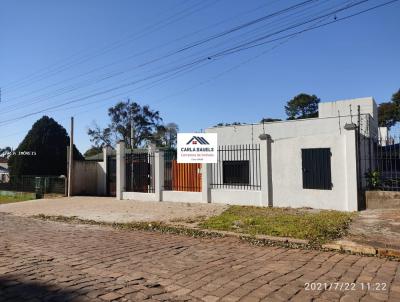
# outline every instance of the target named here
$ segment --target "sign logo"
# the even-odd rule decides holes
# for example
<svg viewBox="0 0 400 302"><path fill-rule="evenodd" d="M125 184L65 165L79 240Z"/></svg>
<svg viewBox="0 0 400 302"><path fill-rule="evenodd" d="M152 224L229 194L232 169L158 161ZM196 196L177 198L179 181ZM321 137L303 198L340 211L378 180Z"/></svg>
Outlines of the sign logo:
<svg viewBox="0 0 400 302"><path fill-rule="evenodd" d="M195 144L199 143L203 145L209 145L208 141L203 137L198 136L194 136L185 144L187 145L191 144L195 145Z"/></svg>
<svg viewBox="0 0 400 302"><path fill-rule="evenodd" d="M177 159L178 163L217 163L217 151L218 147L217 142L217 133L178 133L177 142Z"/></svg>

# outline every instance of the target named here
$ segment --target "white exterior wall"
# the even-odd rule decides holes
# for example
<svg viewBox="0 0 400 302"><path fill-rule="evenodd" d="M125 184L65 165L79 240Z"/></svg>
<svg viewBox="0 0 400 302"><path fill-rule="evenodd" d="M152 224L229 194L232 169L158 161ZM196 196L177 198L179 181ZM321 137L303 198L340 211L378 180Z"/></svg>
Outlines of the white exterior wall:
<svg viewBox="0 0 400 302"><path fill-rule="evenodd" d="M221 127L206 129L206 132L218 133L218 145L250 144L262 144L266 142L259 139L260 134L265 133L271 135L271 176L272 188L270 205L277 207L306 207L347 211L357 211L357 193L356 158L354 130L344 130L344 124L356 121L356 117L345 116L343 117L319 118L303 120L286 121L261 124ZM331 176L333 185L331 190L303 189L301 148L331 148ZM260 191L240 190L213 190L211 192L211 202L220 202L234 204L260 205L264 206L268 205L268 201L263 199ZM350 161L354 166L348 166Z"/></svg>
<svg viewBox="0 0 400 302"><path fill-rule="evenodd" d="M280 140L275 141L272 145L272 172L273 194L273 206L282 207L307 207L325 209L344 210L348 210L348 201L346 197L346 180L345 175L346 171L345 150L346 146L345 135L318 135ZM331 190L303 189L302 164L302 158L301 149L305 148L330 148L331 154L331 177L333 186Z"/></svg>
<svg viewBox="0 0 400 302"><path fill-rule="evenodd" d="M358 122L358 113L357 106L360 106L362 135L368 136L377 132L377 106L372 98L339 101L330 103L321 103L319 107L320 117L318 118L247 125L217 127L209 128L205 132L218 134L218 146L231 145L260 144L261 190L239 190L234 187L217 189L210 189L211 177L210 169L211 165L203 165L202 171L203 175L202 192L190 192L162 191L162 174L161 156L156 162L157 170L160 178L156 187L156 193L140 193L126 192L122 193L122 199L192 202L204 202L262 206L289 207L306 207L347 211L356 211L358 206L357 193L357 158L355 129L345 130L344 125ZM303 189L302 162L302 149L308 148L330 148L331 154L331 174L332 186L331 190L309 189ZM118 182L122 192L124 183L122 169L117 168L117 174L120 178ZM268 134L267 141L265 135L262 140L258 137L262 134ZM353 107L350 117L350 103ZM361 168L361 174L366 169ZM122 164L123 153L120 160Z"/></svg>
<svg viewBox="0 0 400 302"><path fill-rule="evenodd" d="M377 111L377 105L372 97L367 97L365 98L361 98L346 100L342 100L331 102L323 102L318 104L318 114L319 118L334 117L338 116L340 112L340 116L350 115L357 116L358 112L357 106L360 106L360 114L370 114L373 119L376 120L378 116ZM351 107L351 112L349 111Z"/></svg>
<svg viewBox="0 0 400 302"><path fill-rule="evenodd" d="M262 195L261 191L251 190L217 189L211 189L211 202L214 203L230 204L235 205L251 205L262 206Z"/></svg>
<svg viewBox="0 0 400 302"><path fill-rule="evenodd" d="M72 195L106 195L106 162L82 161L74 161L73 176Z"/></svg>
<svg viewBox="0 0 400 302"><path fill-rule="evenodd" d="M157 194L155 193L150 193L132 192L122 192L122 198L117 198L120 199L129 200L148 201L159 201L159 198Z"/></svg>
<svg viewBox="0 0 400 302"><path fill-rule="evenodd" d="M173 191L162 191L162 195L161 200L164 201L186 202L196 202L198 203L203 202L202 197L202 192L193 192Z"/></svg>

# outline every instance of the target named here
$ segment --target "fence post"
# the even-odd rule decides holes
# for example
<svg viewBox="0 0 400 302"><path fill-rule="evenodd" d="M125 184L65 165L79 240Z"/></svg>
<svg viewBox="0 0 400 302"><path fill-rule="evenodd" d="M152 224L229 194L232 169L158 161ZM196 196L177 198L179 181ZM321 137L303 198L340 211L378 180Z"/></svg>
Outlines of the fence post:
<svg viewBox="0 0 400 302"><path fill-rule="evenodd" d="M116 147L116 199L121 200L122 200L122 194L125 190L126 182L125 180L126 176L125 170L126 166L125 145L124 141L119 141Z"/></svg>
<svg viewBox="0 0 400 302"><path fill-rule="evenodd" d="M203 163L202 166L201 170L202 174L202 186L201 184L202 192L202 201L206 203L211 203L211 190L210 186L211 182L211 164L205 163Z"/></svg>
<svg viewBox="0 0 400 302"><path fill-rule="evenodd" d="M357 178L362 176L358 174L358 161L357 151L358 149L356 143L357 142L356 135L356 131L357 127L354 123L344 125L345 133L345 153L346 163L345 167L346 191L346 197L347 207L348 211L358 211L358 185L359 179Z"/></svg>
<svg viewBox="0 0 400 302"><path fill-rule="evenodd" d="M156 200L158 201L162 201L162 193L164 182L164 151L158 150L156 150L154 154L154 173L153 178L154 176L154 191L156 195Z"/></svg>
<svg viewBox="0 0 400 302"><path fill-rule="evenodd" d="M272 140L270 135L266 134L261 134L259 137L261 141L260 146L260 157L261 179L261 197L260 206L268 206L272 207L273 205L272 179L271 150L271 146Z"/></svg>

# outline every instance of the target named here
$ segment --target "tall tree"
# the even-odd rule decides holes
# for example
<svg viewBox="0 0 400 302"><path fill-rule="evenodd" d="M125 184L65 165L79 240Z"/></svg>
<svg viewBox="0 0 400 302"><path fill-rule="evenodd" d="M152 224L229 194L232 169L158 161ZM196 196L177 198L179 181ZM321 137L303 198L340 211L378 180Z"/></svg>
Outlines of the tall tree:
<svg viewBox="0 0 400 302"><path fill-rule="evenodd" d="M178 125L175 123L167 123L166 125L158 127L156 134L154 136L154 143L155 141L156 145L170 148L175 148L177 143L177 136L179 129Z"/></svg>
<svg viewBox="0 0 400 302"><path fill-rule="evenodd" d="M263 119L259 122L261 123L265 123L272 122L281 121L281 119L273 118L261 118Z"/></svg>
<svg viewBox="0 0 400 302"><path fill-rule="evenodd" d="M400 88L398 91L393 94L390 101L389 102L385 102L378 105L378 120L379 126L390 128L400 121Z"/></svg>
<svg viewBox="0 0 400 302"><path fill-rule="evenodd" d="M390 129L399 119L399 113L398 106L393 102L385 102L378 105L378 120L379 126L384 127L386 127Z"/></svg>
<svg viewBox="0 0 400 302"><path fill-rule="evenodd" d="M400 106L400 89L392 95L391 101L397 105L398 106Z"/></svg>
<svg viewBox="0 0 400 302"><path fill-rule="evenodd" d="M289 120L298 119L310 118L314 117L318 117L318 104L320 100L316 95L312 95L301 93L289 101L285 107L285 111L287 115Z"/></svg>
<svg viewBox="0 0 400 302"><path fill-rule="evenodd" d="M85 150L84 156L87 157L93 156L103 152L101 151L103 151L101 147L93 147L89 148L86 152Z"/></svg>
<svg viewBox="0 0 400 302"><path fill-rule="evenodd" d="M131 148L136 148L144 146L148 143L156 141L156 135L162 125L162 119L160 116L159 111L152 110L148 105L142 106L136 102L132 102L128 101L118 103L114 106L108 109L108 113L110 120L108 127L102 129L95 124L94 128L88 130L88 134L95 147L102 147L106 145L115 145L118 141L122 140ZM133 134L131 138L131 124L133 127Z"/></svg>
<svg viewBox="0 0 400 302"><path fill-rule="evenodd" d="M69 138L65 129L53 119L47 116L44 116L34 123L31 129L15 151L16 154L11 156L9 160L10 174L19 176L20 175L66 175L67 169L67 146L69 146ZM74 145L74 159L82 161L83 157Z"/></svg>

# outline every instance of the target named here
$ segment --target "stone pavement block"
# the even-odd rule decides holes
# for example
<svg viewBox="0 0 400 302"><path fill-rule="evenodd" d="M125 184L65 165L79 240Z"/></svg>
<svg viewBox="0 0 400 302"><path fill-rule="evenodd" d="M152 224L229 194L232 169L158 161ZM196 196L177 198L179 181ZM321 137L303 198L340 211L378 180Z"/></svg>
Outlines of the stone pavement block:
<svg viewBox="0 0 400 302"><path fill-rule="evenodd" d="M360 298L367 301L400 301L400 262L354 255L337 254L330 252L298 250L275 247L255 247L232 238L200 239L182 236L136 231L122 231L106 227L64 224L0 214L0 289L0 295L10 301L20 298L23 290L29 287L29 296L32 300L49 301L62 298L89 301L165 301L285 301L289 300L296 301L356 301ZM361 292L327 293L304 290L304 283L309 282L349 281L353 279L359 282L387 282L390 290L384 293Z"/></svg>

